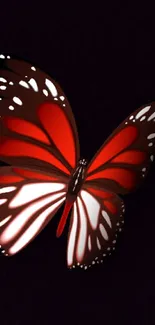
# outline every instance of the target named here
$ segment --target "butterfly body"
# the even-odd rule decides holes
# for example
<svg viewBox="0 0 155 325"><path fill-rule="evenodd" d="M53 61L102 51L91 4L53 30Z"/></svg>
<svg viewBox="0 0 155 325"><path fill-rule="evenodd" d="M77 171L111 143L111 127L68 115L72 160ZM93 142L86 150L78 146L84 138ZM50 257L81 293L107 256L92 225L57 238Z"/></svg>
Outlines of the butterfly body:
<svg viewBox="0 0 155 325"><path fill-rule="evenodd" d="M60 236L62 233L66 223L68 215L73 205L76 200L79 193L85 180L86 168L87 162L85 159L81 159L78 163L77 167L76 167L71 176L70 179L66 196L66 201L63 213L58 226L57 231L57 237L61 237Z"/></svg>
<svg viewBox="0 0 155 325"><path fill-rule="evenodd" d="M68 185L68 192L67 194L71 196L75 196L75 198L76 198L78 194L81 189L85 179L86 173L86 167L87 163L85 159L81 159L78 163L77 167L76 167L71 176L70 181Z"/></svg>

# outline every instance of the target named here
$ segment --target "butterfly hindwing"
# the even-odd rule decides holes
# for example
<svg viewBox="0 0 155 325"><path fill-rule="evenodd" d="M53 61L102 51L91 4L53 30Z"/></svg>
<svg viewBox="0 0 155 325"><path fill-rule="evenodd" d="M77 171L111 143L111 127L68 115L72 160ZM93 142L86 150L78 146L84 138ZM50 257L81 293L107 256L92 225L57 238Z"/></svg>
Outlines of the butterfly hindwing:
<svg viewBox="0 0 155 325"><path fill-rule="evenodd" d="M37 166L46 171L57 170L64 174L70 174L72 170L76 165L79 158L79 144L77 131L74 118L68 101L66 97L58 84L45 73L25 61L13 59L6 59L4 62L4 69L0 69L0 130L1 134L0 147L0 159L3 161L12 165L27 166Z"/></svg>
<svg viewBox="0 0 155 325"><path fill-rule="evenodd" d="M136 189L147 174L150 164L154 160L155 148L155 102L141 107L127 118L112 134L98 151L88 166L87 172L86 183L90 185L95 185L101 188L106 188L116 193L124 194Z"/></svg>
<svg viewBox="0 0 155 325"><path fill-rule="evenodd" d="M90 266L96 263L102 263L105 256L110 254L115 248L117 237L117 232L121 232L124 221L123 219L124 207L123 201L115 194L110 192L93 187L84 186L84 187L80 192L74 205L70 223L70 227L69 231L67 253L67 263L68 267L74 267L77 265L86 269Z"/></svg>
<svg viewBox="0 0 155 325"><path fill-rule="evenodd" d="M1 167L0 172L0 245L2 246L4 255L13 255L19 251L29 243L32 239L36 237L40 232L53 217L65 200L67 188L67 183L66 179L59 176L40 172L42 171L22 168L17 167Z"/></svg>

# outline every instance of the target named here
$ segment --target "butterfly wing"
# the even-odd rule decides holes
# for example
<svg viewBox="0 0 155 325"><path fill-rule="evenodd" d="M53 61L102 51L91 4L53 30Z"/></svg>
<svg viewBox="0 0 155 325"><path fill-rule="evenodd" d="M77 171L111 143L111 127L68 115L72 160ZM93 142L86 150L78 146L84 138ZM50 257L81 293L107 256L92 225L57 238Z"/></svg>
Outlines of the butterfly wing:
<svg viewBox="0 0 155 325"><path fill-rule="evenodd" d="M71 268L77 265L86 269L96 263L102 263L105 256L110 254L115 248L117 237L117 232L121 232L124 221L123 219L124 207L123 201L115 194L106 190L101 190L97 188L84 185L83 189L80 192L74 205L71 218L69 231L67 253L67 265Z"/></svg>
<svg viewBox="0 0 155 325"><path fill-rule="evenodd" d="M0 172L0 244L3 248L3 252L6 255L12 255L18 252L37 236L40 232L53 217L59 208L63 203L65 199L67 188L67 183L65 178L47 173L43 173L37 170L28 169L16 167L1 167Z"/></svg>
<svg viewBox="0 0 155 325"><path fill-rule="evenodd" d="M115 193L125 194L135 189L145 177L154 158L155 123L155 102L149 105L141 107L126 119L112 134L99 150L88 166L86 173L86 179L82 189L78 196L77 200L74 204L74 209L72 215L68 240L67 259L67 263L69 267L73 267L78 264L86 269L93 264L103 262L103 257L112 252L115 248L117 237L117 232L122 231L124 207L123 201Z"/></svg>
<svg viewBox="0 0 155 325"><path fill-rule="evenodd" d="M90 186L97 186L100 188L106 188L113 192L123 194L127 193L135 189L145 177L147 173L151 163L154 159L155 147L155 104L154 102L146 106L142 106L127 118L112 134L99 150L88 166L86 178L86 183Z"/></svg>
<svg viewBox="0 0 155 325"><path fill-rule="evenodd" d="M49 171L53 170L58 173L70 175L71 171L76 165L79 158L79 144L77 131L74 118L68 101L66 97L58 84L45 73L24 61L13 59L7 57L4 61L4 67L0 72L0 127L1 136L0 143L0 159L5 162L12 165L32 167L37 166L38 169Z"/></svg>

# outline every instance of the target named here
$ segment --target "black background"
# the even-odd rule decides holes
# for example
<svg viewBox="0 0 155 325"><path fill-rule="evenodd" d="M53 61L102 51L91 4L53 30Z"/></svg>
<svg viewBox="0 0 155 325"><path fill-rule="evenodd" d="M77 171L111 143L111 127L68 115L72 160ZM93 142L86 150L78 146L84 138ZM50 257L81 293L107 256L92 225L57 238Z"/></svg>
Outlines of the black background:
<svg viewBox="0 0 155 325"><path fill-rule="evenodd" d="M155 99L155 43L154 10L145 5L138 4L132 7L126 2L122 4L115 2L103 2L101 6L86 4L79 5L75 2L70 5L45 1L38 3L10 1L1 2L0 19L0 53L14 54L31 62L46 72L61 85L71 104L76 120L79 134L82 156L90 159L103 142L110 134L129 114L140 106ZM155 317L153 313L155 300L154 295L154 259L153 238L155 222L154 200L155 196L155 165L153 165L145 183L137 192L124 197L126 207L125 222L125 229L119 241L115 254L101 266L95 267L87 271L79 270L66 270L66 248L67 232L58 241L55 236L56 226L60 217L61 213L57 214L54 219L38 237L24 250L12 258L0 257L0 325L63 324L70 324L81 325L86 324L109 325L113 324L134 325L155 325Z"/></svg>

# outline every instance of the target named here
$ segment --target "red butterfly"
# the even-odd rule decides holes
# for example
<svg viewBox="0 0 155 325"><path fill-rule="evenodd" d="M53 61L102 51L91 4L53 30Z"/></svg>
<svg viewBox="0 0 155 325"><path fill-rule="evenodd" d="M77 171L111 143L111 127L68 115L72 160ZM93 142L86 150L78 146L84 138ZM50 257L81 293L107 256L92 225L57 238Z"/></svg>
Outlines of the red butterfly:
<svg viewBox="0 0 155 325"><path fill-rule="evenodd" d="M53 217L66 199L63 215L57 229L57 238L62 234L69 212L73 206L70 222L67 251L67 263L69 268L79 265L85 269L92 264L103 262L103 257L110 253L114 250L117 237L117 232L121 231L123 222L124 204L117 194L125 194L135 189L146 175L150 164L153 159L155 132L155 103L141 107L124 121L114 132L102 146L88 165L85 159L80 159L78 135L74 118L69 104L66 97L58 84L45 73L25 62L1 55L0 59L5 59L4 67L1 71L0 86L0 116L1 135L0 144L0 159L12 166L0 167L0 241L4 255L12 255L18 252L32 240L46 225Z"/></svg>

